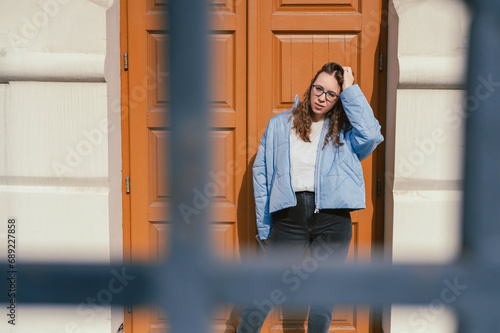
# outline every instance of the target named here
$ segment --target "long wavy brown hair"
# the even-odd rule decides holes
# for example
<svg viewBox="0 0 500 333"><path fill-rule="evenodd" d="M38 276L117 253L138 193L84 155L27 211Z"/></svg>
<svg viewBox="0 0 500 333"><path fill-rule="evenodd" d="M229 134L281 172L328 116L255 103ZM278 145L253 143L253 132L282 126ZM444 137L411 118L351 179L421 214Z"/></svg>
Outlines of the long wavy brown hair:
<svg viewBox="0 0 500 333"><path fill-rule="evenodd" d="M331 62L326 64L317 72L303 96L303 100L299 104L294 110L290 118L294 119L292 128L296 131L302 140L306 142L311 142L309 136L311 131L312 117L313 111L312 111L310 99L312 86L320 74L325 72L334 76L342 90L344 70L342 66L335 62ZM330 141L334 142L335 148L343 145L339 138L339 134L342 130L346 131L350 129L351 125L345 113L342 103L339 98L330 111L328 111L325 116L325 121L329 121L329 127L322 150Z"/></svg>

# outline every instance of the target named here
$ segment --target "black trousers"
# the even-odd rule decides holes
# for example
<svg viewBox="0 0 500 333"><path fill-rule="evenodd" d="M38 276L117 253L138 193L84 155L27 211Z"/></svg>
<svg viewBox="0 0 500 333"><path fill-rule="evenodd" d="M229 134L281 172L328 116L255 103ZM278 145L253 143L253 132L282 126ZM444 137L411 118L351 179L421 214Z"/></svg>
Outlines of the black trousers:
<svg viewBox="0 0 500 333"><path fill-rule="evenodd" d="M315 204L313 192L296 192L297 205L272 214L272 228L265 249L264 260L277 260L286 248L286 254L296 258L299 264L301 260L304 266L309 263L309 267L316 267L321 263L333 261L345 261L352 237L352 225L349 210L343 209L326 209L314 214ZM256 300L244 309L238 328L236 333L259 333L264 322L273 305L271 301ZM308 324L308 333L327 333L331 323L333 308L333 304L328 306L311 306L309 311ZM283 275L283 284L280 289L286 291L288 296L293 297L293 291L300 288L300 279L290 275L288 279L286 271ZM300 269L300 265L293 268L289 271ZM304 257L309 248L309 255Z"/></svg>

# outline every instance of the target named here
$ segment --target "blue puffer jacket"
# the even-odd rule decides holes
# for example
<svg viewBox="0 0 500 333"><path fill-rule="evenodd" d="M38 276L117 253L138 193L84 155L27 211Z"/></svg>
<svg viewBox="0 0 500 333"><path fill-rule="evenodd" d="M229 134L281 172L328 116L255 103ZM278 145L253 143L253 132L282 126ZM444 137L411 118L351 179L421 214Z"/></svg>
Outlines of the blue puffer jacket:
<svg viewBox="0 0 500 333"><path fill-rule="evenodd" d="M371 108L358 85L353 85L342 92L340 96L344 109L352 126L350 130L339 133L339 140L345 144L336 149L332 141L323 150L324 139L328 129L328 122L325 121L319 141L315 172L315 200L316 210L332 208L339 208L358 209L365 208L365 189L362 169L360 161L369 156L379 143L383 141L379 123L374 116ZM271 213L293 206L297 204L291 181L290 162L290 135L293 119L289 120L292 111L299 101L296 96L294 106L290 109L273 117L269 122L260 144L253 167L253 179L257 224L259 238L263 240L268 238L272 224Z"/></svg>

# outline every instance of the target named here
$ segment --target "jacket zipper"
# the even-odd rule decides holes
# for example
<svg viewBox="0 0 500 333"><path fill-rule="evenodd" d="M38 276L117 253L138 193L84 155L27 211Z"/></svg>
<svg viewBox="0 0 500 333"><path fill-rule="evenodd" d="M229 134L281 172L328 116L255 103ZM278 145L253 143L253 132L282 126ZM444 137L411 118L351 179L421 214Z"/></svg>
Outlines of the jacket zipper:
<svg viewBox="0 0 500 333"><path fill-rule="evenodd" d="M315 187L316 187L315 192L315 206L314 214L319 213L319 201L320 195L319 197L320 181L319 183L320 177L320 167L321 157L322 145L324 142L324 134L326 123L326 118L323 126L318 145L317 157L316 166L316 178L317 176Z"/></svg>
<svg viewBox="0 0 500 333"><path fill-rule="evenodd" d="M288 134L288 156L289 170L290 170L289 174L290 180L290 184L291 190L294 195L294 206L298 205L297 204L297 200L293 187L292 183L291 166L291 140L290 136L292 135L292 131L293 121L289 122L291 123L289 128L290 132Z"/></svg>

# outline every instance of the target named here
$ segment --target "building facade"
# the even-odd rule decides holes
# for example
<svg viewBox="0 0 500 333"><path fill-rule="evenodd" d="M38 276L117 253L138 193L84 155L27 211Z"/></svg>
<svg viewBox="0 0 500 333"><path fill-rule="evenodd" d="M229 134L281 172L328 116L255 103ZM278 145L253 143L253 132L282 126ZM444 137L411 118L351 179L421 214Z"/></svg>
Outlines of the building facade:
<svg viewBox="0 0 500 333"><path fill-rule="evenodd" d="M130 165L124 166L124 118L134 114L123 112L124 71L123 54L124 18L134 21L134 11L124 15L126 1L86 0L24 0L2 3L0 26L0 149L3 157L0 166L0 209L3 219L14 218L18 221L19 259L34 262L119 262L128 257L130 227L123 221L134 218L127 211L126 173ZM385 168L383 181L384 211L384 249L386 256L395 263L412 262L446 262L459 256L462 177L464 103L474 103L475 96L464 96L464 79L469 17L466 6L458 1L391 1L385 6L378 6L376 31L388 29L387 49L360 43L355 34L342 34L342 43L352 45L359 52L346 61L378 56L375 51L382 50L382 72L387 70L387 89L368 88L367 73L360 80L376 101L385 100L385 125ZM294 43L308 45L291 32L301 30L301 38L311 30L320 37L329 36L325 45L336 45L339 30L351 23L356 31L358 18L364 32L362 40L370 40L370 21L359 1L338 1L327 4L323 1L288 1L283 8L269 7L270 11L288 10L295 5L338 11L345 7L352 11L352 21L338 21L339 28L326 22L312 20L304 14L295 26L290 27L279 15L267 23L264 5L257 6L249 1L215 1L221 9L215 23L220 31L214 38L221 51L217 56L234 59L235 73L216 79L229 87L228 81L257 96L266 95L257 90L258 77L251 73L266 72L265 61L257 66L252 61L260 57L255 50L240 45L256 42L273 50L278 40L280 49L292 52ZM19 306L18 324L14 327L5 321L0 322L2 332L116 332L128 314L106 305L112 292L102 291L74 306L54 307ZM251 119L238 111L246 107L247 94L241 101L228 90L217 90L221 114L215 127L226 129L216 134L222 145L232 139L237 148L239 140L247 140L245 151L222 157L249 162L267 113ZM384 309L383 326L385 332L453 332L455 323L452 314L444 309L445 300L437 299L435 303L418 307L395 307ZM221 220L237 219L239 215L227 208L245 186L221 188L221 206L228 211ZM239 236L246 239L253 229L241 233L229 224L217 224L218 239L234 245ZM249 101L249 109L276 102L270 97L259 97L258 101ZM282 88L277 105L286 107L289 97ZM258 28L268 25L277 37L274 41ZM6 222L0 226L0 242L5 245L7 232ZM241 63L251 70L247 77L236 76ZM246 177L246 166L239 173L228 175L240 182ZM371 176L367 192L375 193L377 177ZM152 9L164 6L163 1L145 1ZM297 77L279 77L284 81L297 82L310 73ZM139 102L143 99L131 90L125 94ZM302 87L293 83L292 92L302 94ZM373 206L368 217L361 213L360 220L376 216ZM363 167L372 169L377 163L375 159ZM282 61L293 63L294 58L281 57ZM361 59L359 72L367 72ZM232 29L237 33L231 36L224 33ZM241 132L240 128L251 128L251 132ZM6 251L1 250L0 256L7 257ZM236 116L227 115L234 108ZM239 36L248 34L249 41ZM251 204L239 204L251 208ZM322 20L332 19L325 15Z"/></svg>

